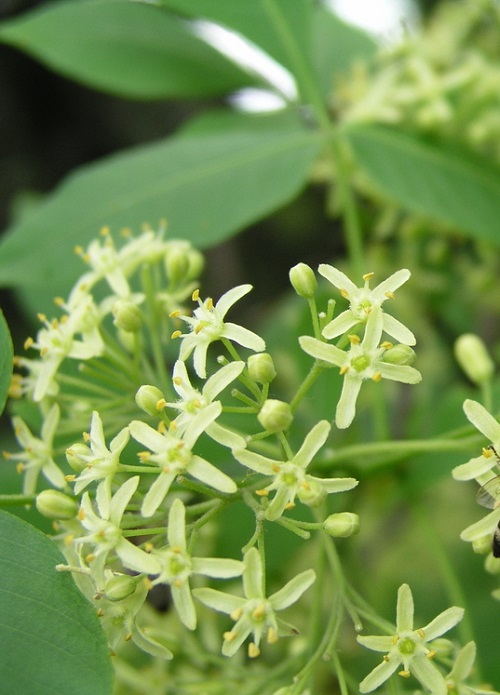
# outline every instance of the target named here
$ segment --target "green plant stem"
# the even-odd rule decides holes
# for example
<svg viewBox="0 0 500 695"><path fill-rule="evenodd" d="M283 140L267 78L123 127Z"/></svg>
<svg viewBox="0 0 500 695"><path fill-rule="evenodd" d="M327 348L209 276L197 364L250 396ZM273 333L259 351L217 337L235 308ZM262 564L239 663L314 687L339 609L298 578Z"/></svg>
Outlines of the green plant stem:
<svg viewBox="0 0 500 695"><path fill-rule="evenodd" d="M290 403L290 407L293 413L294 412L306 394L326 367L320 362L315 362Z"/></svg>
<svg viewBox="0 0 500 695"><path fill-rule="evenodd" d="M0 494L0 507L16 507L28 505L31 506L35 502L36 496L32 495L12 494L13 495L5 494Z"/></svg>

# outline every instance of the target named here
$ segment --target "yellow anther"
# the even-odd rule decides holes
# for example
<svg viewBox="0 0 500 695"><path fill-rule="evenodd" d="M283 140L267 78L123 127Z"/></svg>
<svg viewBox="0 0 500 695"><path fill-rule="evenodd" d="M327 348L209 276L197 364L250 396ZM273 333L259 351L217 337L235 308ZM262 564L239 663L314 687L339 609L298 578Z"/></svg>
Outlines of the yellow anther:
<svg viewBox="0 0 500 695"><path fill-rule="evenodd" d="M340 289L340 295L346 299L350 298L349 297L349 294L347 290L343 289Z"/></svg>
<svg viewBox="0 0 500 695"><path fill-rule="evenodd" d="M231 612L230 614L230 618L235 621L239 620L243 613L243 611L241 607L239 607Z"/></svg>
<svg viewBox="0 0 500 695"><path fill-rule="evenodd" d="M22 474L25 468L25 467L24 463L20 462L16 465L16 471L18 474Z"/></svg>
<svg viewBox="0 0 500 695"><path fill-rule="evenodd" d="M281 470L281 468L278 464L274 463L273 462L272 468L274 473L278 474Z"/></svg>
<svg viewBox="0 0 500 695"><path fill-rule="evenodd" d="M394 299L395 295L394 292L390 291L387 291L383 294L385 294L386 298L390 299Z"/></svg>
<svg viewBox="0 0 500 695"><path fill-rule="evenodd" d="M77 516L80 521L82 521L84 520L86 516L84 511L83 508L80 508L78 512Z"/></svg>
<svg viewBox="0 0 500 695"><path fill-rule="evenodd" d="M417 631L418 635L423 639L425 639L425 631L421 628L420 627Z"/></svg>
<svg viewBox="0 0 500 695"><path fill-rule="evenodd" d="M131 238L133 234L131 228L127 227L123 227L125 228L121 228L119 233L122 238Z"/></svg>
<svg viewBox="0 0 500 695"><path fill-rule="evenodd" d="M182 552L182 549L178 546L173 546L169 549L174 553L176 553L178 554Z"/></svg>
<svg viewBox="0 0 500 695"><path fill-rule="evenodd" d="M162 434L164 434L166 431L166 426L165 422L161 421L158 425L157 428L158 432Z"/></svg>
<svg viewBox="0 0 500 695"><path fill-rule="evenodd" d="M261 618L265 615L265 607L262 603L261 605L259 605L253 610L252 614L253 618L257 620Z"/></svg>
<svg viewBox="0 0 500 695"><path fill-rule="evenodd" d="M175 420L170 422L169 429L171 432L175 432L177 429L177 424Z"/></svg>
<svg viewBox="0 0 500 695"><path fill-rule="evenodd" d="M175 330L171 335L171 339L176 339L181 337L182 335L181 331L179 330Z"/></svg>
<svg viewBox="0 0 500 695"><path fill-rule="evenodd" d="M145 451L141 452L138 452L137 457L138 455L138 458L141 463L145 463L148 462L151 456L151 452Z"/></svg>
<svg viewBox="0 0 500 695"><path fill-rule="evenodd" d="M85 442L89 442L91 438L89 433L88 432L84 432L83 431L82 436Z"/></svg>
<svg viewBox="0 0 500 695"><path fill-rule="evenodd" d="M149 591L153 588L153 584L149 577L144 577L143 580L143 584L146 590Z"/></svg>
<svg viewBox="0 0 500 695"><path fill-rule="evenodd" d="M195 327L194 332L197 336L203 329L203 323L200 323Z"/></svg>
<svg viewBox="0 0 500 695"><path fill-rule="evenodd" d="M64 306L64 299L61 297L55 297L54 299L54 303L58 306L60 307Z"/></svg>
<svg viewBox="0 0 500 695"><path fill-rule="evenodd" d="M213 300L212 298L207 298L206 302L205 303L207 309L211 311L212 311L214 307Z"/></svg>
<svg viewBox="0 0 500 695"><path fill-rule="evenodd" d="M389 655L383 655L383 661L388 662L389 662L390 658L389 659Z"/></svg>
<svg viewBox="0 0 500 695"><path fill-rule="evenodd" d="M399 675L405 678L409 678L411 674L410 671L406 670L401 670L403 671L398 672L398 676Z"/></svg>
<svg viewBox="0 0 500 695"><path fill-rule="evenodd" d="M144 547L145 551L149 553L154 549L154 545L152 542L148 541L144 544Z"/></svg>
<svg viewBox="0 0 500 695"><path fill-rule="evenodd" d="M269 495L269 491L266 489L261 489L255 491L257 495L262 497L266 497Z"/></svg>
<svg viewBox="0 0 500 695"><path fill-rule="evenodd" d="M374 276L374 272L368 272L362 276L362 278L365 282L370 280Z"/></svg>
<svg viewBox="0 0 500 695"><path fill-rule="evenodd" d="M394 347L393 343L392 343L389 341L383 341L379 346L385 349L390 349Z"/></svg>
<svg viewBox="0 0 500 695"><path fill-rule="evenodd" d="M74 250L75 254L79 255L83 255L84 254L84 250L82 246L80 245L76 245L74 248Z"/></svg>
<svg viewBox="0 0 500 695"><path fill-rule="evenodd" d="M483 457L487 458L491 458L494 455L492 449L489 447L483 447L482 449L482 453Z"/></svg>
<svg viewBox="0 0 500 695"><path fill-rule="evenodd" d="M87 564L91 563L95 558L96 557L94 553L90 553L85 556L85 560Z"/></svg>
<svg viewBox="0 0 500 695"><path fill-rule="evenodd" d="M24 345L24 349L28 349L32 347L34 343L34 342L33 338L29 337L25 340Z"/></svg>
<svg viewBox="0 0 500 695"><path fill-rule="evenodd" d="M349 370L349 366L347 365L343 365L345 366L341 367L339 371L340 375L345 375Z"/></svg>
<svg viewBox="0 0 500 695"><path fill-rule="evenodd" d="M250 642L248 648L248 656L251 658L255 658L259 656L260 654L260 649L252 642Z"/></svg>
<svg viewBox="0 0 500 695"><path fill-rule="evenodd" d="M235 631L228 631L224 633L223 634L223 638L226 642L230 642L234 640L236 638L237 634Z"/></svg>
<svg viewBox="0 0 500 695"><path fill-rule="evenodd" d="M292 509L296 506L294 502L290 502L285 505L285 509L288 510Z"/></svg>
<svg viewBox="0 0 500 695"><path fill-rule="evenodd" d="M100 230L100 235L104 237L106 237L110 235L110 228L107 226L103 226Z"/></svg>
<svg viewBox="0 0 500 695"><path fill-rule="evenodd" d="M396 634L395 636L394 634L392 641L393 645L395 645L397 644L399 640L399 636Z"/></svg>
<svg viewBox="0 0 500 695"><path fill-rule="evenodd" d="M181 316L181 311L178 309L173 311L169 314L169 318L177 318Z"/></svg>
<svg viewBox="0 0 500 695"><path fill-rule="evenodd" d="M307 481L305 480L300 483L300 487L305 490L310 490L310 483Z"/></svg>
<svg viewBox="0 0 500 695"><path fill-rule="evenodd" d="M192 296L192 301L198 301L200 292L199 293L199 289L197 289L193 291Z"/></svg>
<svg viewBox="0 0 500 695"><path fill-rule="evenodd" d="M158 400L156 404L156 408L157 410L161 410L166 407L167 403L165 399L166 398L162 398Z"/></svg>
<svg viewBox="0 0 500 695"><path fill-rule="evenodd" d="M97 611L97 617L102 618L104 616L104 612L103 612L102 608L99 608Z"/></svg>
<svg viewBox="0 0 500 695"><path fill-rule="evenodd" d="M360 337L358 335L354 334L350 334L347 336L351 344L353 344L358 345L361 341Z"/></svg>
<svg viewBox="0 0 500 695"><path fill-rule="evenodd" d="M278 640L278 634L276 629L272 627L271 626L268 630L267 635L267 639L268 643L272 644L277 642Z"/></svg>
<svg viewBox="0 0 500 695"><path fill-rule="evenodd" d="M171 466L166 465L162 467L162 472L166 474L169 474L171 470L170 467Z"/></svg>
<svg viewBox="0 0 500 695"><path fill-rule="evenodd" d="M436 650L430 650L426 655L427 658L429 659L433 659L436 655L437 654Z"/></svg>
<svg viewBox="0 0 500 695"><path fill-rule="evenodd" d="M67 323L69 319L69 315L65 314L60 318L60 324L64 325L65 324ZM55 326L53 321L53 327L57 329L58 325L56 322Z"/></svg>
<svg viewBox="0 0 500 695"><path fill-rule="evenodd" d="M7 460L11 458L12 455L11 452L3 451L2 454L3 458Z"/></svg>
<svg viewBox="0 0 500 695"><path fill-rule="evenodd" d="M179 386L182 385L182 381L181 377L175 376L172 380L174 384Z"/></svg>
<svg viewBox="0 0 500 695"><path fill-rule="evenodd" d="M127 641L130 641L132 638L132 633L127 633L129 634L126 634L124 638L126 642Z"/></svg>
<svg viewBox="0 0 500 695"><path fill-rule="evenodd" d="M73 534L69 534L65 537L64 541L67 546L71 545L72 542L74 538L74 536Z"/></svg>
<svg viewBox="0 0 500 695"><path fill-rule="evenodd" d="M176 588L181 588L183 583L182 582L180 579L176 579L173 583Z"/></svg>
<svg viewBox="0 0 500 695"><path fill-rule="evenodd" d="M382 376L381 372L376 372L371 377L373 381L378 382L382 380Z"/></svg>
<svg viewBox="0 0 500 695"><path fill-rule="evenodd" d="M68 482L74 482L74 481L76 478L77 477L73 474L69 474L69 475L64 476L64 479Z"/></svg>

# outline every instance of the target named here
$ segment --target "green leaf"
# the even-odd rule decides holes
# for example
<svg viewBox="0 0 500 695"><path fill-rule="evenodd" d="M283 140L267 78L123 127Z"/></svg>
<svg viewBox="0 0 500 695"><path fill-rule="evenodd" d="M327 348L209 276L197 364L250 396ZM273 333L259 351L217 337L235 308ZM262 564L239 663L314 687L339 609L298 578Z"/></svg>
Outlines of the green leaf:
<svg viewBox="0 0 500 695"><path fill-rule="evenodd" d="M137 230L145 220L156 226L161 218L168 218L171 237L189 239L201 249L221 241L283 205L295 196L304 185L320 146L319 136L285 112L271 117L234 117L231 129L223 115L224 129L212 127L207 133L184 134L111 157L76 171L43 203L22 218L10 231L0 248L0 283L26 287L38 302L42 292L57 297L67 292L83 269L81 261L75 258L72 250L76 244L86 245L107 224L115 233L125 226Z"/></svg>
<svg viewBox="0 0 500 695"><path fill-rule="evenodd" d="M0 564L2 568L0 575L0 667L2 692L22 695L108 695L112 692L113 676L106 639L94 610L77 588L70 574L57 572L54 566L65 561L56 545L43 534L13 515L0 511Z"/></svg>
<svg viewBox="0 0 500 695"><path fill-rule="evenodd" d="M401 131L373 125L353 127L345 132L358 162L375 184L388 198L413 212L428 216L453 227L476 238L500 244L500 170L493 167L491 163L467 151L457 151L442 143L433 143Z"/></svg>
<svg viewBox="0 0 500 695"><path fill-rule="evenodd" d="M3 412L7 398L8 392L10 386L13 367L13 346L11 337L7 323L1 310L0 311L0 414Z"/></svg>
<svg viewBox="0 0 500 695"><path fill-rule="evenodd" d="M44 5L36 10L0 24L0 40L21 49L62 74L92 87L126 97L148 99L171 97L193 97L224 94L255 83L255 79L227 60L217 51L193 35L186 23L151 4L118 0L78 0Z"/></svg>
<svg viewBox="0 0 500 695"><path fill-rule="evenodd" d="M232 0L160 0L162 5L192 18L201 18L212 21L240 34L262 49L279 63L290 70L296 77L300 77L298 70L299 65L310 52L310 39L311 3L307 0L246 0L239 2Z"/></svg>
<svg viewBox="0 0 500 695"><path fill-rule="evenodd" d="M335 78L340 73L346 73L355 62L361 60L370 60L379 48L374 39L362 30L344 22L325 7L319 6L313 14L313 64L324 95L333 95L335 86Z"/></svg>

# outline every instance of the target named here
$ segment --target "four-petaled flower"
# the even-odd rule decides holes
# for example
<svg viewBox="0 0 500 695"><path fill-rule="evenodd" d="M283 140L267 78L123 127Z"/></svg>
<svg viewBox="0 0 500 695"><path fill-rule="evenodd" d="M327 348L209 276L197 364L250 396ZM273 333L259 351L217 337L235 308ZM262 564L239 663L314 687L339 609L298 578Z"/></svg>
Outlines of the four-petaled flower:
<svg viewBox="0 0 500 695"><path fill-rule="evenodd" d="M349 309L341 313L325 326L322 335L329 340L345 333L358 324L366 322L372 310L380 308L385 300L394 296L394 292L409 279L411 272L406 269L400 269L373 289L369 289L369 282L374 273L368 273L363 276L365 283L363 287L358 288L346 275L336 268L327 264L320 264L318 269L319 273L340 290L341 295L350 301ZM414 345L416 341L412 332L394 317L383 312L383 330L398 342L408 345Z"/></svg>
<svg viewBox="0 0 500 695"><path fill-rule="evenodd" d="M253 641L249 643L248 653L251 658L258 656L260 652L259 645L264 634L270 644L276 642L279 636L299 634L297 629L277 617L275 613L288 607L300 598L315 580L315 573L311 568L297 575L278 591L266 598L264 586L264 576L261 558L256 548L252 548L244 554L245 568L243 574L243 586L245 597L239 597L210 588L193 589L194 596L213 609L227 614L236 621L231 631L225 633L222 653L226 656L233 656L249 635L253 633Z"/></svg>
<svg viewBox="0 0 500 695"><path fill-rule="evenodd" d="M336 410L336 425L340 428L347 428L354 418L356 402L363 381L367 379L378 381L384 378L411 384L415 384L421 381L421 373L411 366L386 363L383 359L386 347L379 345L384 325L384 315L381 309L373 307L368 316L364 335L361 342L358 336L351 336L351 347L347 352L310 336L303 336L299 338L300 345L304 351L319 360L338 366L344 378L343 388Z"/></svg>
<svg viewBox="0 0 500 695"><path fill-rule="evenodd" d="M90 433L85 437L90 445L87 454L79 453L79 458L86 462L86 466L76 479L74 486L74 491L77 496L93 481L100 481L97 487L96 496L99 502L99 508L104 515L108 515L112 481L120 463L120 455L125 447L129 440L129 431L128 427L123 428L111 441L109 451L106 445L102 422L98 412L94 411L92 415ZM73 451L69 448L66 453L70 455Z"/></svg>
<svg viewBox="0 0 500 695"><path fill-rule="evenodd" d="M192 387L184 361L178 360L174 365L172 382L175 390L180 397L178 401L164 404L168 407L180 411L174 421L176 433L181 436L191 428L196 427L199 420L204 417L204 413L207 408L214 400L217 395L240 375L246 365L241 361L233 362L224 366L206 381L201 391ZM231 449L244 447L246 442L244 438L215 421L206 426L205 431L208 436L219 443Z"/></svg>
<svg viewBox="0 0 500 695"><path fill-rule="evenodd" d="M129 426L130 432L134 439L147 447L151 452L141 452L140 459L145 463L154 462L160 469L160 473L149 489L144 498L141 509L141 514L146 517L151 517L166 497L172 483L178 475L186 473L206 484L224 493L234 493L237 489L236 483L229 477L212 464L192 452L192 448L200 435L216 418L220 414L222 406L218 401L207 406L198 420L185 433L183 437L177 436L175 428L165 432L161 433L141 421L132 421Z"/></svg>
<svg viewBox="0 0 500 695"><path fill-rule="evenodd" d="M348 490L356 486L359 482L353 478L318 478L307 474L306 469L325 442L330 432L330 424L324 420L316 424L306 437L298 452L289 461L277 461L247 450L233 450L233 455L239 462L257 472L274 477L274 481L263 490L257 492L264 496L275 489L276 493L266 510L265 515L267 519L272 521L278 519L286 509L293 508L296 495L304 503L313 506L322 500L326 494Z"/></svg>
<svg viewBox="0 0 500 695"><path fill-rule="evenodd" d="M152 581L152 585L166 584L170 586L173 601L180 619L186 627L192 630L196 627L196 614L189 584L189 578L193 573L221 579L235 577L242 574L244 567L244 563L238 560L222 558L191 557L187 550L185 519L185 507L182 501L177 498L172 504L169 514L167 534L168 545L160 549L154 549L149 553L143 552L145 562L137 555L135 564L127 566L132 569L158 576Z"/></svg>
<svg viewBox="0 0 500 695"><path fill-rule="evenodd" d="M458 607L452 607L441 613L423 628L415 629L413 625L414 617L414 604L411 589L407 584L403 584L398 591L396 623L396 633L391 636L358 636L357 640L361 645L378 652L384 652L383 661L360 682L360 693L371 692L384 682L402 665L403 669L398 674L406 678L412 674L434 695L445 695L448 691L444 677L431 661L435 653L430 642L453 627L463 618L464 610Z"/></svg>
<svg viewBox="0 0 500 695"><path fill-rule="evenodd" d="M66 484L64 475L55 462L53 456L53 439L58 427L60 416L59 406L55 403L45 416L41 429L40 438L35 437L21 417L13 416L12 421L15 436L23 451L15 454L4 452L4 458L11 460L19 460L18 470L24 473L23 494L32 496L36 490L38 477L40 473L53 485L58 488L64 488Z"/></svg>
<svg viewBox="0 0 500 695"><path fill-rule="evenodd" d="M172 313L171 317L181 319L187 323L191 330L190 334L183 334L179 331L174 332L173 337L178 337L182 339L179 357L184 362L193 352L193 363L195 371L200 378L206 378L206 367L207 351L210 344L221 339L226 339L237 343L256 352L262 352L265 348L265 343L263 339L253 332L236 324L225 322L224 319L229 309L252 289L251 285L247 284L235 287L223 294L215 305L211 298L202 301L197 290L193 293L193 301L198 301L198 308L194 310L193 316L182 316L179 310Z"/></svg>

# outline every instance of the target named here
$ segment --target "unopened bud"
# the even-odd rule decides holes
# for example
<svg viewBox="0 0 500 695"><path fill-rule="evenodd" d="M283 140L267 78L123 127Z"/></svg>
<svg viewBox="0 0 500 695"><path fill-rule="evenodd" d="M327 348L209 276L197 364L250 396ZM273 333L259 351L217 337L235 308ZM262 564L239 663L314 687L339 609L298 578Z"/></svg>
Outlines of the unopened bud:
<svg viewBox="0 0 500 695"><path fill-rule="evenodd" d="M71 468L77 473L81 473L87 466L89 461L92 456L92 451L87 445L81 442L79 442L74 444L66 450L66 459Z"/></svg>
<svg viewBox="0 0 500 695"><path fill-rule="evenodd" d="M492 545L491 535L490 534L478 538L472 541L472 547L473 551L477 554L483 554L485 555L491 551Z"/></svg>
<svg viewBox="0 0 500 695"><path fill-rule="evenodd" d="M321 484L315 481L310 481L298 488L297 497L302 503L310 507L317 507L322 503L326 496L326 492Z"/></svg>
<svg viewBox="0 0 500 695"><path fill-rule="evenodd" d="M76 500L57 490L51 489L41 491L36 499L36 506L39 513L48 518L56 520L69 520L75 518L78 512L79 506Z"/></svg>
<svg viewBox="0 0 500 695"><path fill-rule="evenodd" d="M485 559L484 567L486 571L491 574L500 574L500 558L495 557L491 552Z"/></svg>
<svg viewBox="0 0 500 695"><path fill-rule="evenodd" d="M129 333L135 333L140 330L142 323L142 317L141 312L137 305L127 300L118 300L113 306L112 311L114 318L114 325L118 328Z"/></svg>
<svg viewBox="0 0 500 695"><path fill-rule="evenodd" d="M189 270L189 264L188 249L180 246L179 244L167 251L165 258L165 267L168 279L173 286L177 286L186 282Z"/></svg>
<svg viewBox="0 0 500 695"><path fill-rule="evenodd" d="M480 384L492 378L494 371L494 364L483 341L476 334L463 334L455 341L455 356L459 365L471 381L476 384Z"/></svg>
<svg viewBox="0 0 500 695"><path fill-rule="evenodd" d="M315 274L311 267L304 263L299 263L290 269L289 276L292 286L298 295L307 299L311 299L314 295L317 289L317 282Z"/></svg>
<svg viewBox="0 0 500 695"><path fill-rule="evenodd" d="M267 384L274 380L276 373L273 360L270 354L266 353L258 353L250 356L247 363L250 377L254 381L261 384Z"/></svg>
<svg viewBox="0 0 500 695"><path fill-rule="evenodd" d="M134 593L137 587L137 578L125 575L115 575L108 580L105 585L104 591L105 597L111 601L119 601L124 599Z"/></svg>
<svg viewBox="0 0 500 695"><path fill-rule="evenodd" d="M388 349L383 353L382 360L383 362L396 365L412 365L416 356L414 350L409 346L402 344L398 344Z"/></svg>
<svg viewBox="0 0 500 695"><path fill-rule="evenodd" d="M323 523L323 527L328 534L334 537L348 537L358 533L360 525L359 516L356 514L348 512L331 514Z"/></svg>
<svg viewBox="0 0 500 695"><path fill-rule="evenodd" d="M263 405L257 417L260 423L266 431L276 433L288 429L293 420L293 415L289 404L285 402L273 399L267 399Z"/></svg>
<svg viewBox="0 0 500 695"><path fill-rule="evenodd" d="M137 404L143 411L152 416L158 416L159 412L158 405L159 402L164 401L164 396L160 389L151 385L142 385L138 390L135 397L135 400Z"/></svg>

